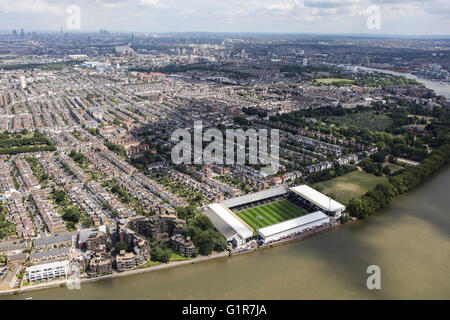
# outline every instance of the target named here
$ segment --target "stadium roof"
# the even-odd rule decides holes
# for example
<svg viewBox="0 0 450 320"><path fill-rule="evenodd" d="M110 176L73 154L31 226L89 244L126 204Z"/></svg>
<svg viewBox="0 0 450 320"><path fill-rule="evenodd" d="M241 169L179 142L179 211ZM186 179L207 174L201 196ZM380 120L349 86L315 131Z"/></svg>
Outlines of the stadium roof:
<svg viewBox="0 0 450 320"><path fill-rule="evenodd" d="M340 210L345 210L345 206L322 193L306 185L302 185L290 188L290 190L298 194L309 201L313 203L322 209L328 211L334 212Z"/></svg>
<svg viewBox="0 0 450 320"><path fill-rule="evenodd" d="M211 220L216 229L224 235L228 240L235 235L239 234L241 238L245 239L253 236L253 231L246 226L224 205L220 203L216 203L208 205L209 210L205 213Z"/></svg>
<svg viewBox="0 0 450 320"><path fill-rule="evenodd" d="M268 237L276 234L282 232L290 230L306 224L312 223L321 220L330 218L327 215L321 211L317 211L312 213L292 219L262 228L258 229L258 233L264 237Z"/></svg>
<svg viewBox="0 0 450 320"><path fill-rule="evenodd" d="M281 195L287 192L287 191L286 187L282 186L280 187L274 188L254 193L234 198L222 201L221 204L223 204L229 208L231 208L240 205L257 201L276 196Z"/></svg>

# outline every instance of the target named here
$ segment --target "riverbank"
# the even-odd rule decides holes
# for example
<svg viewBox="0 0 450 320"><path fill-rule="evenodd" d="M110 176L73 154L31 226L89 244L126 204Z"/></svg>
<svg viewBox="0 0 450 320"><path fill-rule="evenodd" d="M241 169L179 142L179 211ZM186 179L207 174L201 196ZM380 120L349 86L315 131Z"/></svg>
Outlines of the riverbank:
<svg viewBox="0 0 450 320"><path fill-rule="evenodd" d="M441 95L445 97L449 102L450 98L450 83L445 83L420 77L410 73L405 73L397 72L389 70L382 69L368 68L370 67L357 66L359 70L372 71L383 73L391 74L397 76L403 76L409 79L413 79L422 83L428 88L434 90L437 95Z"/></svg>
<svg viewBox="0 0 450 320"><path fill-rule="evenodd" d="M36 300L84 299L88 300L105 299L149 299L153 300L214 299L340 299L449 299L450 285L448 278L448 256L442 253L448 251L448 235L450 231L450 221L448 217L448 191L450 187L450 167L446 167L410 193L400 196L385 209L378 214L333 228L309 239L278 246L273 250L255 250L250 254L235 254L227 259L214 259L193 265L188 264L176 269L172 268L129 276L84 283L79 291L58 287L48 290L39 290L1 296L1 300L21 300L29 298ZM380 266L382 275L382 290L368 290L366 268L374 264Z"/></svg>
<svg viewBox="0 0 450 320"><path fill-rule="evenodd" d="M192 259L176 261L154 265L144 268L127 271L119 273L117 272L99 277L85 278L80 279L80 284L94 282L111 279L130 276L150 272L174 268L181 266L222 258L244 254L250 253L256 250L261 250L275 247L303 240L325 232L337 227L342 226L341 224L330 225L325 226L311 232L304 234L287 238L276 242L260 246L255 246L248 250L241 250L232 252L226 251L218 253L215 253L209 256L202 256ZM5 291L0 291L0 296L5 295L17 294L22 293L59 287L66 287L66 279L49 283L40 284L13 289Z"/></svg>
<svg viewBox="0 0 450 320"><path fill-rule="evenodd" d="M228 250L224 252L216 253L209 256L202 256L192 259L183 260L170 262L165 264L159 264L140 269L136 269L119 273L120 272L115 272L111 274L98 277L86 278L81 278L80 281L81 284L110 279L129 276L143 273L173 268L184 265L189 264L193 264L214 259L221 258L229 256ZM64 286L66 285L66 280L62 280L49 283L40 284L36 285L32 285L20 288L13 289L5 291L0 291L0 296L5 295L21 293Z"/></svg>

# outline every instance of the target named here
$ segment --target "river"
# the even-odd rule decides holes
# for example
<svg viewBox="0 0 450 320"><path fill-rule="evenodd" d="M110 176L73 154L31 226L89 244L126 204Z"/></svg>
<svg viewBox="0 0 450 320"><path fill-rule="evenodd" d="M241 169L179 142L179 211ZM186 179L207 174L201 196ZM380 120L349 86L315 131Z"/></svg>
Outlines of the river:
<svg viewBox="0 0 450 320"><path fill-rule="evenodd" d="M237 256L223 258L159 271L83 284L80 290L70 290L66 288L56 288L0 297L0 299L24 299L28 297L35 299L450 299L450 209L449 202L450 178L450 166L410 193L399 197L385 210L364 220L353 222L336 229L302 241ZM381 269L381 290L368 290L366 284L366 268L370 265L378 265Z"/></svg>
<svg viewBox="0 0 450 320"><path fill-rule="evenodd" d="M441 95L445 97L448 102L450 99L450 84L440 81L436 81L419 77L410 73L403 73L387 70L381 69L367 68L369 67L356 66L360 70L364 70L375 71L379 72L386 73L398 76L403 76L407 78L416 80L419 82L423 83L426 87L435 91L437 95Z"/></svg>

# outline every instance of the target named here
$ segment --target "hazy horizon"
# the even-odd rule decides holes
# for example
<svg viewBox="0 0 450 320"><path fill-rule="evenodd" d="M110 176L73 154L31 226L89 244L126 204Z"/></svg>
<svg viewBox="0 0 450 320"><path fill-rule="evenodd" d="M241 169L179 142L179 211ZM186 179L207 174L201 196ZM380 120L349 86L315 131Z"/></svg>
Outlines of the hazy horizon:
<svg viewBox="0 0 450 320"><path fill-rule="evenodd" d="M68 31L69 8L75 6L80 10L80 28L69 31L92 32L104 29L117 32L168 33L193 33L198 32L221 33L249 33L343 35L384 36L448 36L450 32L450 1L444 0L409 1L403 0L243 0L239 1L199 0L188 1L176 0L30 0L0 0L0 30L9 31L13 29L31 31L59 31L62 26L63 31ZM373 14L374 10L379 10L379 28L369 28L367 22Z"/></svg>

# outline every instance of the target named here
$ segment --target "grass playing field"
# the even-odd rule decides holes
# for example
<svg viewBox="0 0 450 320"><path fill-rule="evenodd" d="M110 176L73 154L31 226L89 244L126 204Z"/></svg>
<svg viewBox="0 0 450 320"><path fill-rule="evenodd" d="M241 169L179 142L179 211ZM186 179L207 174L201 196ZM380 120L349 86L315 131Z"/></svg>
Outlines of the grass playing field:
<svg viewBox="0 0 450 320"><path fill-rule="evenodd" d="M338 83L352 83L355 81L351 79L337 78L321 78L319 79L315 79L317 83L329 84Z"/></svg>
<svg viewBox="0 0 450 320"><path fill-rule="evenodd" d="M315 184L314 187L319 187L320 191L325 194L333 193L336 197L337 201L345 205L354 197L358 197L366 193L370 189L374 187L379 183L383 182L388 179L384 177L379 177L372 174L367 173L363 171L354 171L352 172L333 179Z"/></svg>
<svg viewBox="0 0 450 320"><path fill-rule="evenodd" d="M281 200L269 204L256 207L241 211L236 214L250 226L255 230L267 226L275 224L280 222L298 217L307 214L307 213L287 200ZM263 218L259 220L255 217L260 216Z"/></svg>

